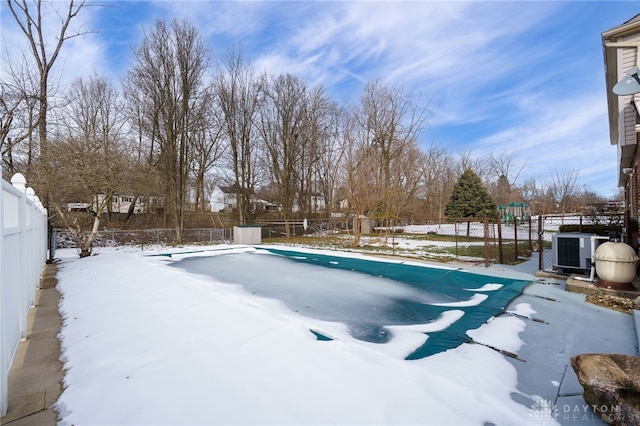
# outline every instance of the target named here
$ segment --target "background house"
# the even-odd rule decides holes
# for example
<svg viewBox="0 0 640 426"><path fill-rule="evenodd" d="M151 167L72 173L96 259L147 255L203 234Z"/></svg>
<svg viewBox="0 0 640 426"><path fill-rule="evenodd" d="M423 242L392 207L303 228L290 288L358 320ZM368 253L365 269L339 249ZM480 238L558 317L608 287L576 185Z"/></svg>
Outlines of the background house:
<svg viewBox="0 0 640 426"><path fill-rule="evenodd" d="M67 211L97 211L100 206L102 206L101 214L109 211L113 213L118 213L127 214L135 198L135 195L120 195L118 194L112 195L110 204L105 202L106 195L101 192L96 194L91 204L84 202L67 203ZM161 197L149 196L151 197L139 196L133 208L133 213L136 214L148 212L163 206L164 199Z"/></svg>
<svg viewBox="0 0 640 426"><path fill-rule="evenodd" d="M638 246L638 218L640 211L638 203L640 192L638 177L638 134L640 130L640 117L638 113L640 105L640 93L628 95L616 95L613 91L613 87L621 80L627 76L626 71L636 66L640 66L638 51L640 44L640 14L635 16L621 25L608 30L602 33L602 42L605 66L605 73L610 139L611 145L617 146L618 154L618 186L624 188L626 205L625 214L625 241L637 250Z"/></svg>
<svg viewBox="0 0 640 426"><path fill-rule="evenodd" d="M237 208L237 199L236 188L233 186L226 186L216 185L213 189L210 195L210 206L211 212L230 212ZM250 198L250 209L253 211L257 210L270 211L277 211L278 209L276 205L265 200L260 199L253 195Z"/></svg>
<svg viewBox="0 0 640 426"><path fill-rule="evenodd" d="M232 186L224 186L216 185L213 189L210 196L210 208L212 212L232 211L237 205L236 189Z"/></svg>
<svg viewBox="0 0 640 426"><path fill-rule="evenodd" d="M310 213L317 213L324 212L326 208L325 198L323 194L317 193L310 193L304 196L307 200L308 204L310 207ZM302 211L302 210L297 202L292 206L292 212L296 213Z"/></svg>

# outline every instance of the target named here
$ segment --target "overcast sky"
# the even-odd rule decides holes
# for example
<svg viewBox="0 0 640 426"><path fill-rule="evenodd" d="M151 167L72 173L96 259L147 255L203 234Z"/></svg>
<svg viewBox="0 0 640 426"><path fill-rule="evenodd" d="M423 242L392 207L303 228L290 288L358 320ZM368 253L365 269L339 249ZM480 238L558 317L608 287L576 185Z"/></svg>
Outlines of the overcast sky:
<svg viewBox="0 0 640 426"><path fill-rule="evenodd" d="M222 56L236 43L257 68L272 74L293 73L311 84L321 84L329 95L339 102L357 101L365 83L376 78L412 94L430 108L429 127L422 136L422 146L443 146L452 154L469 153L473 156L513 152L524 170L518 183L531 176L542 183L559 170L579 170L579 182L605 197L617 192L616 149L609 141L601 33L640 13L640 1L624 1L437 2L425 1L404 2L262 1L232 2L204 1L101 1L102 6L83 9L75 23L96 32L69 40L54 70L63 83L97 72L117 82L131 64L132 48L140 42L144 29L150 29L156 19L187 19L194 24L209 43L214 56ZM2 58L24 44L4 0L1 4ZM63 9L65 2L57 1L56 6Z"/></svg>

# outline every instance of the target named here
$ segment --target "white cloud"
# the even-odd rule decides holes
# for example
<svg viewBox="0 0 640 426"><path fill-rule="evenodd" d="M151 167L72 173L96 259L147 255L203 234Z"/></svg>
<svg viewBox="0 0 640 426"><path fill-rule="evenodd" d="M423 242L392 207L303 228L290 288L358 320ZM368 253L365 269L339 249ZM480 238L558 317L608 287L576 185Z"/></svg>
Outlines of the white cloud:
<svg viewBox="0 0 640 426"><path fill-rule="evenodd" d="M161 17L168 19L178 18L188 20L198 27L204 37L214 39L219 35L241 38L254 35L265 30L269 23L268 19L270 6L276 3L266 1L242 2L209 1L166 1L156 3L156 13Z"/></svg>
<svg viewBox="0 0 640 426"><path fill-rule="evenodd" d="M609 195L613 193L617 184L615 177L617 151L609 143L605 99L593 93L587 94L580 98L555 99L551 97L545 99L536 95L520 104L523 109L514 120L509 120L501 131L479 140L474 146L473 154L479 156L506 151L516 153L518 159L525 164L525 170L522 175L522 180L531 177L542 182L552 176L556 170L580 170L580 181L603 195Z"/></svg>

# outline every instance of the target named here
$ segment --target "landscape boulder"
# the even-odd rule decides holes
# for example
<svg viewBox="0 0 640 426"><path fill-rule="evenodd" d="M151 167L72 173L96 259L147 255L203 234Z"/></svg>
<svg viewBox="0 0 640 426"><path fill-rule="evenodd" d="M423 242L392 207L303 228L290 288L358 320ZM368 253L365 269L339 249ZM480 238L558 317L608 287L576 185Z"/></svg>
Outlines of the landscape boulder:
<svg viewBox="0 0 640 426"><path fill-rule="evenodd" d="M609 424L622 425L640 425L640 357L617 354L582 354L571 358L571 364L584 391L583 398L602 419Z"/></svg>
<svg viewBox="0 0 640 426"><path fill-rule="evenodd" d="M640 310L640 296L639 296L635 298L632 303L632 308L635 310Z"/></svg>

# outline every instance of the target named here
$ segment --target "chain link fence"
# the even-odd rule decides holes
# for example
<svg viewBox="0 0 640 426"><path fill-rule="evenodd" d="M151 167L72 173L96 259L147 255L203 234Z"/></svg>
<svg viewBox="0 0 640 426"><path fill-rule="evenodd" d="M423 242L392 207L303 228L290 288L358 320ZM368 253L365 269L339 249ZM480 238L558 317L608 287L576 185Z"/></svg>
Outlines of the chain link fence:
<svg viewBox="0 0 640 426"><path fill-rule="evenodd" d="M409 235L426 231L425 236L436 241L431 247L427 246L425 248L432 252L443 251L455 261L461 262L484 263L486 267L491 264L513 264L530 257L534 249L534 243L537 230L533 227L533 223L530 219L509 221L485 218L460 218L462 219L449 220L445 223L435 223L431 221L421 224L414 220L404 227L404 232Z"/></svg>
<svg viewBox="0 0 640 426"><path fill-rule="evenodd" d="M343 216L330 219L298 220L265 222L261 224L263 242L347 250L418 258L428 260L447 262L451 261L489 265L495 263L511 264L528 257L535 248L537 230L531 220L511 222L503 222L486 218L471 218L443 221L424 219L370 220L360 236L358 245L354 246L353 220L347 220ZM94 247L136 246L142 248L152 245L176 245L176 229L166 228L131 230L103 230L98 232L93 243ZM193 228L183 230L182 244L217 244L233 242L233 228ZM56 248L76 248L77 244L68 230L57 229L55 233Z"/></svg>
<svg viewBox="0 0 640 426"><path fill-rule="evenodd" d="M94 247L138 246L143 248L150 245L172 245L177 243L176 230L168 228L159 228L157 229L127 230L108 230L98 231L93 243ZM229 243L233 241L233 230L226 228L195 228L183 230L183 243L202 244L212 244ZM56 248L76 248L77 245L69 231L57 229L55 233Z"/></svg>
<svg viewBox="0 0 640 426"><path fill-rule="evenodd" d="M608 238L610 233L622 233L624 222L624 214L620 213L614 213L612 214L588 215L549 215L535 218L540 231L538 238L540 250L539 251L539 270L555 272L557 265L553 264L554 257L552 243L554 235L563 232L574 232L590 234Z"/></svg>
<svg viewBox="0 0 640 426"><path fill-rule="evenodd" d="M416 218L402 219L360 219L362 234L358 236L354 235L353 218L336 217L329 220L297 220L263 223L262 237L269 242L338 249L417 258L445 262L452 261L488 265L494 263L512 264L529 257L536 248L537 235L538 231L535 223L530 220L507 221L485 218L465 218L453 220L437 220Z"/></svg>
<svg viewBox="0 0 640 426"><path fill-rule="evenodd" d="M559 232L583 232L606 236L608 232L622 229L623 215L597 216L564 216L556 215L509 221L485 218L436 219L414 218L374 220L368 219L357 246L354 247L353 218L341 216L325 219L312 219L278 220L261 223L263 242L349 250L409 257L446 262L453 261L480 264L513 264L529 258L533 252L539 252L538 269L550 271L554 269L552 247L552 236ZM176 245L176 230L169 228L134 230L99 230L93 245L99 247L166 245ZM217 244L233 242L233 228L192 228L183 230L183 244ZM56 248L77 247L69 231L56 230Z"/></svg>

